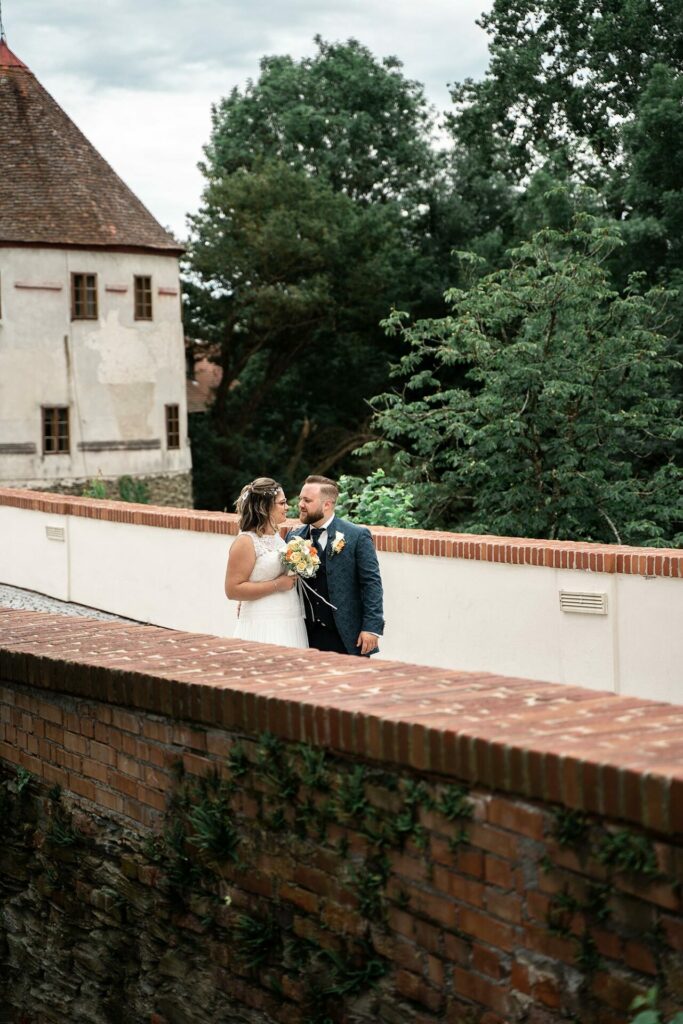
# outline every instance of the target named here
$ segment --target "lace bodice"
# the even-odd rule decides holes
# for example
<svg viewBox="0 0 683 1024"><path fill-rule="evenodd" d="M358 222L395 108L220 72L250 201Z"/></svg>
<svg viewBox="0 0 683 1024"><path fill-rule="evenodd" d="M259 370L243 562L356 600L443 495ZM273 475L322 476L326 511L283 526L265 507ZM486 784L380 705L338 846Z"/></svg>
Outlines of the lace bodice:
<svg viewBox="0 0 683 1024"><path fill-rule="evenodd" d="M308 647L301 600L297 587L285 590L277 590L255 600L248 600L241 603L235 636L264 643L273 643L294 647ZM277 579L283 572L279 553L287 546L279 534L260 536L251 531L243 531L252 541L256 556L256 560L249 578L250 582L262 582Z"/></svg>
<svg viewBox="0 0 683 1024"><path fill-rule="evenodd" d="M252 531L242 531L242 533L250 537L253 543L256 556L256 561L249 578L249 582L261 582L275 579L282 574L283 570L281 565L280 552L287 546L279 534L260 536Z"/></svg>

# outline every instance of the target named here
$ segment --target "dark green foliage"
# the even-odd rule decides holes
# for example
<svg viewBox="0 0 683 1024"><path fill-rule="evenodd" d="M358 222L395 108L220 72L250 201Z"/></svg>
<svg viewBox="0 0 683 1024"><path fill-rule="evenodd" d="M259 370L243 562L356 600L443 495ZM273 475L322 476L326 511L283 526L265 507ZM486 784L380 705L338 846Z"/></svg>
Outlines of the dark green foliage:
<svg viewBox="0 0 683 1024"><path fill-rule="evenodd" d="M309 788L323 792L329 791L330 786L327 763L327 754L325 750L314 748L304 744L297 748L303 763L300 773L301 782Z"/></svg>
<svg viewBox="0 0 683 1024"><path fill-rule="evenodd" d="M474 806L469 797L468 787L451 784L443 791L435 807L447 820L452 822L470 820L474 813ZM464 825L460 825L455 834L449 838L448 843L449 849L456 855L462 845L468 844L469 836L467 829Z"/></svg>
<svg viewBox="0 0 683 1024"><path fill-rule="evenodd" d="M228 797L220 793L215 799L206 798L192 809L189 815L189 822L193 829L193 841L197 847L219 862L230 860L234 862L238 859L238 848L240 841L239 832L234 822Z"/></svg>
<svg viewBox="0 0 683 1024"><path fill-rule="evenodd" d="M658 874L656 855L651 842L648 837L634 834L628 831L624 830L605 834L598 847L597 856L600 862L617 870L652 877Z"/></svg>
<svg viewBox="0 0 683 1024"><path fill-rule="evenodd" d="M582 846L588 838L589 822L585 815L578 811L560 807L553 810L554 818L553 834L561 846Z"/></svg>
<svg viewBox="0 0 683 1024"><path fill-rule="evenodd" d="M281 929L275 915L271 913L263 918L257 918L242 914L237 917L234 929L234 934L238 955L246 967L253 969L259 968L268 963L277 963L282 950L282 936Z"/></svg>
<svg viewBox="0 0 683 1024"><path fill-rule="evenodd" d="M667 65L677 74L683 71L680 39L683 23L680 7L675 3L653 4L643 0L617 5L608 0L581 0L570 5L543 0L495 0L490 11L482 16L482 23L491 37L491 60L485 79L476 83L469 80L452 90L459 109L451 118L451 127L460 145L479 157L481 164L521 179L536 161L555 151L562 153L574 175L597 182L607 182L621 162L623 124L631 118L656 63Z"/></svg>
<svg viewBox="0 0 683 1024"><path fill-rule="evenodd" d="M287 828L287 820L282 808L276 808L271 815L266 817L264 823L272 832L281 832Z"/></svg>
<svg viewBox="0 0 683 1024"><path fill-rule="evenodd" d="M289 802L295 798L298 792L300 783L294 767L293 760L282 742L267 732L260 737L260 744L257 756L256 769L259 775L274 787L283 803Z"/></svg>
<svg viewBox="0 0 683 1024"><path fill-rule="evenodd" d="M546 923L550 932L563 937L568 937L571 933L570 926L572 918L578 908L578 901L570 895L566 887L562 892L555 895L552 900L546 918Z"/></svg>
<svg viewBox="0 0 683 1024"><path fill-rule="evenodd" d="M419 849L424 849L427 841L427 835L425 830L418 821L420 807L431 808L431 800L424 782L416 783L412 780L407 780L404 785L402 795L403 800L402 807L393 822L393 826L398 836L401 847L407 839L411 839Z"/></svg>
<svg viewBox="0 0 683 1024"><path fill-rule="evenodd" d="M621 243L618 230L607 228L582 213L567 232L545 229L511 253L511 267L476 280L468 290L451 290L452 315L406 327L404 314L394 313L385 324L389 333L401 336L411 349L395 372L404 379L403 390L378 397L376 423L388 446L399 454L407 479L413 482L428 525L446 524L468 532L674 546L683 538L682 471L678 463L683 433L680 423L681 405L672 390L672 375L679 365L664 334L667 296L656 290L640 295L636 281L624 298L611 288L604 262ZM453 366L466 365L467 390L453 382Z"/></svg>
<svg viewBox="0 0 683 1024"><path fill-rule="evenodd" d="M340 780L336 796L336 803L339 810L345 818L358 819L365 814L369 806L365 791L366 768L362 765L356 765L352 770L343 774Z"/></svg>
<svg viewBox="0 0 683 1024"><path fill-rule="evenodd" d="M126 475L118 479L118 487L119 495L122 501L136 503L141 503L145 504L149 502L149 489L147 483L143 480Z"/></svg>
<svg viewBox="0 0 683 1024"><path fill-rule="evenodd" d="M336 996L353 995L370 987L387 973L388 966L387 961L377 956L372 946L365 942L361 948L352 959L343 958L331 950L322 950L322 957L328 962L330 971L330 980L325 991L325 995Z"/></svg>
<svg viewBox="0 0 683 1024"><path fill-rule="evenodd" d="M320 473L339 464L369 437L367 399L384 385L392 347L377 325L392 303L418 301L439 274L434 256L426 251L425 211L436 188L438 163L430 147L430 117L420 85L405 79L395 58L379 61L360 43L328 44L319 39L317 55L297 62L288 57L264 58L259 79L221 101L214 110L212 134L203 168L207 182L199 212L193 217L185 284L187 333L208 343L208 354L220 364L224 375L209 416L192 426L196 494L201 505L229 508L244 481L269 469L289 490L311 469ZM324 374L310 353L325 347ZM353 375L353 386L338 386Z"/></svg>
<svg viewBox="0 0 683 1024"><path fill-rule="evenodd" d="M460 819L472 819L475 807L469 797L469 790L464 786L455 785L451 784L444 789L439 800L436 804L436 808L447 820L452 821Z"/></svg>
<svg viewBox="0 0 683 1024"><path fill-rule="evenodd" d="M378 921L384 918L384 902L382 894L390 873L390 867L388 859L384 853L378 853L372 856L368 856L360 868L351 868L351 876L358 899L359 912L370 921Z"/></svg>
<svg viewBox="0 0 683 1024"><path fill-rule="evenodd" d="M183 775L171 800L163 846L153 845L149 854L165 876L170 904L194 919L194 927L210 929L218 942L225 941L245 968L258 973L260 985L277 995L286 992L286 976L304 985L303 1020L336 1021L347 999L366 993L383 977L389 966L370 941L373 926L381 926L387 910L387 888L391 873L390 850L399 850L408 838L420 848L425 834L418 821L421 810L435 806L426 783L337 758L307 744L291 745L268 733L262 734L253 763L238 746L231 749L235 770L227 783L216 770L202 777ZM356 851L331 887L332 899L335 883L354 893L363 940L342 933L332 937L333 947L293 934L293 922L302 920L291 904L254 900L255 912L231 911L232 896L225 886L234 884L239 891L241 873L248 872L252 855L258 863L259 853L300 857L308 865L307 847L310 842L327 844L328 854L335 848L340 859L349 856L349 838L344 834L334 843L325 840L329 823L348 824L365 839L363 854ZM443 796L449 813L468 817L466 791L453 787ZM235 797L243 790L259 801L258 821L246 820ZM377 787L395 795L398 810L372 806L369 797ZM400 891L393 904L405 907L409 901L408 893ZM326 926L312 914L312 933ZM238 845L245 850L237 861Z"/></svg>
<svg viewBox="0 0 683 1024"><path fill-rule="evenodd" d="M16 772L15 789L16 793L20 796L30 783L31 779L31 774L24 767L18 767Z"/></svg>
<svg viewBox="0 0 683 1024"><path fill-rule="evenodd" d="M227 760L231 773L236 778L241 778L249 771L251 764L243 748L240 744L236 744L231 750Z"/></svg>
<svg viewBox="0 0 683 1024"><path fill-rule="evenodd" d="M612 890L611 884L595 883L591 882L588 886L587 895L583 907L586 914L603 924L609 919L611 912L608 903Z"/></svg>
<svg viewBox="0 0 683 1024"><path fill-rule="evenodd" d="M552 898L547 920L549 929L555 933L566 937L571 934L571 922L574 915L581 914L591 921L596 921L603 925L610 916L608 901L612 891L611 885L598 883L588 883L585 900L581 900L571 894L566 886L563 890Z"/></svg>
<svg viewBox="0 0 683 1024"><path fill-rule="evenodd" d="M577 966L584 974L589 976L597 971L602 969L604 965L604 961L600 955L594 939L588 931L584 931L578 940L578 949L576 957L576 962Z"/></svg>

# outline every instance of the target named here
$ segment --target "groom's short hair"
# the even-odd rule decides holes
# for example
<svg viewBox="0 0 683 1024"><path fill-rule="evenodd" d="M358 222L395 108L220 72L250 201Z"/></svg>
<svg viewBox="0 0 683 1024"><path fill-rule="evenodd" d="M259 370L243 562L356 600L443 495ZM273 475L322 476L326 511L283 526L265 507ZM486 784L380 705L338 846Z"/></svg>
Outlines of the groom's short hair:
<svg viewBox="0 0 683 1024"><path fill-rule="evenodd" d="M315 484L320 486L321 497L325 500L331 500L334 504L338 500L339 492L339 488L335 481L327 477L316 475L310 475L305 479L305 484Z"/></svg>

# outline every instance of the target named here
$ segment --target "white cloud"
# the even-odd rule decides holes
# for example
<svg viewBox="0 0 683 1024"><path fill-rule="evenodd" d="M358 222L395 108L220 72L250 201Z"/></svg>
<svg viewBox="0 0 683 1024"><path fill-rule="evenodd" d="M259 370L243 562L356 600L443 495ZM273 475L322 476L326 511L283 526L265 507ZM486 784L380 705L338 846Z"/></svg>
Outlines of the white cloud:
<svg viewBox="0 0 683 1024"><path fill-rule="evenodd" d="M186 213L197 209L203 181L196 167L209 136L211 104L259 73L258 60L268 54L290 54L297 59L315 52L314 35L333 41L356 37L378 57L394 55L403 62L406 75L424 84L428 99L441 110L449 105L447 83L482 75L487 63L486 36L474 22L491 0L342 0L149 0L143 5L137 0L68 0L8 0L3 9L9 46L28 66L159 221L184 237Z"/></svg>

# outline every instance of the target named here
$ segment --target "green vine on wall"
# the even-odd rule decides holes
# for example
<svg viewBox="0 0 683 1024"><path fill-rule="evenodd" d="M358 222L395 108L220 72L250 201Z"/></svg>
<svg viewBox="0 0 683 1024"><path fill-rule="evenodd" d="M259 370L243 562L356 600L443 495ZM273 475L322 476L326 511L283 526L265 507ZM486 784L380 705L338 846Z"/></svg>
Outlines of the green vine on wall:
<svg viewBox="0 0 683 1024"><path fill-rule="evenodd" d="M576 949L575 960L577 968L585 975L584 987L596 971L604 969L605 965L594 936L611 918L611 898L618 892L613 877L620 874L640 880L646 884L661 876L652 842L648 836L625 829L604 829L592 824L588 816L576 810L558 807L554 812L552 832L560 847L573 850L583 862L591 859L609 871L606 881L592 881L578 886L581 895L570 892L568 884L552 897L545 921L550 932L575 943ZM650 948L661 975L661 951L663 947L661 924L657 923L643 938ZM663 1024L663 1018L654 1012L651 993L643 1003L636 1001L633 1008L646 1007L636 1019L637 1024ZM556 866L547 854L538 863L545 873L552 873ZM683 1017L680 1022L674 1018L674 1024L683 1024Z"/></svg>
<svg viewBox="0 0 683 1024"><path fill-rule="evenodd" d="M386 916L391 851L402 851L409 842L419 851L426 847L427 834L420 820L423 811L437 809L448 822L465 822L473 816L473 806L464 787L445 786L437 803L424 783L359 764L350 766L332 759L325 751L305 744L290 747L266 732L255 747L251 742L235 743L222 769L202 778L177 773L177 787L170 806L164 844L169 885L175 896L189 905L200 896L213 893L214 920L207 919L207 927L216 927L216 913L221 904L219 892L226 863L240 870L257 857L260 849L289 841L293 832L296 842L326 842L347 864L346 875L341 871L338 882L354 895L357 915L366 923L362 935L337 937L341 947L333 949L292 932L292 910L274 897L267 900L253 898L254 912L235 909L231 935L239 960L273 992L284 990L285 975L292 971L304 986L307 1024L320 1024L337 1018L340 1000L372 988L388 970L388 961L374 949L370 927L381 927ZM250 829L233 809L235 798L246 792L257 801L257 815ZM379 810L368 797L368 788L380 784L395 802L395 811ZM364 840L363 852L349 844L350 831ZM407 908L409 897L401 890L393 901ZM464 825L458 832L457 846L468 840ZM327 836L332 825L338 834L330 841ZM224 921L225 902L220 915Z"/></svg>

